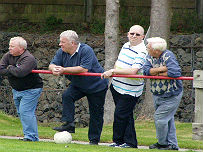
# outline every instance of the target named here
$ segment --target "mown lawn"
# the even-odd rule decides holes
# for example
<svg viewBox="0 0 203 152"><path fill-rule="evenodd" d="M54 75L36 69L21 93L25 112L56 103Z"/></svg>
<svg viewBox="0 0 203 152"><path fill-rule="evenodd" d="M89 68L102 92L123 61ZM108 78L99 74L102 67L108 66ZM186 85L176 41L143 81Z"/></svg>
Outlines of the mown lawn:
<svg viewBox="0 0 203 152"><path fill-rule="evenodd" d="M106 146L94 146L90 145L72 144L68 144L68 148L66 144L56 144L52 142L24 142L19 140L9 139L0 139L0 152L57 152L67 151L72 152L115 152L120 151L124 152L131 151L136 151L133 149L127 149L113 148ZM196 141L192 140L192 123L184 123L176 122L177 133L179 146L180 148L189 149L199 149L203 150L203 141ZM148 146L153 143L157 142L156 137L156 133L153 121L135 121L135 124L137 133L138 143L139 145ZM0 111L0 135L14 136L23 137L22 128L20 121L16 118L4 114ZM50 128L60 124L55 124L39 124L39 135L41 139L43 138L52 139L56 132ZM78 141L88 141L87 134L89 128L76 128L76 133L72 134L73 140ZM103 126L103 130L101 138L101 142L110 143L112 142L112 125ZM139 149L135 149L139 152L159 151L160 150Z"/></svg>

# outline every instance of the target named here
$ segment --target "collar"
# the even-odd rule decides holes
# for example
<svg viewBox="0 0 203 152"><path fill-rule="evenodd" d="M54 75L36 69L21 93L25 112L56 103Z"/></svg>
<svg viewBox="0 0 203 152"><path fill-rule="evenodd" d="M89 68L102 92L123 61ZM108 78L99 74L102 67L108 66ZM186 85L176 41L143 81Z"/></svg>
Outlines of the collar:
<svg viewBox="0 0 203 152"><path fill-rule="evenodd" d="M77 52L78 54L79 49L81 44L79 43L77 48L75 52L73 52L75 53L71 55L71 57L75 55L74 54Z"/></svg>

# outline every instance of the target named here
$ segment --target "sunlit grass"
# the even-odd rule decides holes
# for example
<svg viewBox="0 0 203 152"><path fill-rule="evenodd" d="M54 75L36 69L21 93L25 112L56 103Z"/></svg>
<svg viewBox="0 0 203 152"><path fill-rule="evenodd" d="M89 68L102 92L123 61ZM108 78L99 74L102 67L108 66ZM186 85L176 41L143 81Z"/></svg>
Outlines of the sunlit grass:
<svg viewBox="0 0 203 152"><path fill-rule="evenodd" d="M87 151L96 151L94 152L100 151L102 152L107 151L111 152L112 151L121 151L121 149L113 149L106 146L99 146L95 147L95 146L86 145L70 144L69 147L65 149L65 145L57 144L53 143L35 142L23 142L18 140L0 139L0 152L4 152L5 150L9 151L18 152L20 148L24 149L29 148L26 152L29 151L51 152L57 150L57 152L63 151L67 149L69 151L73 151L74 148L76 152L81 150L81 151L85 152L87 147ZM176 122L177 135L178 139L179 147L189 149L203 149L203 141L198 141L192 140L192 123L184 123ZM153 121L143 121L139 120L135 121L135 126L137 134L138 141L138 145L148 146L153 143L157 142L155 126ZM12 136L23 137L22 128L21 124L18 118L6 115L0 112L0 135ZM39 135L41 139L44 138L53 139L55 132L52 127L60 125L55 123L51 123L47 124L38 124ZM78 141L84 141L88 142L88 128L76 128L76 133L72 134L73 140ZM110 143L112 142L112 125L104 125L101 138L101 142ZM150 150L145 150L135 150L138 151L148 151ZM95 148L97 150L91 150ZM129 148L128 151L132 151Z"/></svg>

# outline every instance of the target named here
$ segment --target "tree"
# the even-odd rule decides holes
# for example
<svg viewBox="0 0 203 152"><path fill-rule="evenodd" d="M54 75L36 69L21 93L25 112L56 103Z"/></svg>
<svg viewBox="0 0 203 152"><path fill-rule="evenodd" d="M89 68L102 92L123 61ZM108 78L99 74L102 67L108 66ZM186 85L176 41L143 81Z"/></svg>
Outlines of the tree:
<svg viewBox="0 0 203 152"><path fill-rule="evenodd" d="M119 41L119 0L106 0L106 12L105 31L105 70L109 70L109 69L113 68L113 67L118 55ZM112 122L113 120L114 104L112 101L112 97L110 91L108 90L106 97L105 109L104 118L104 123L107 124Z"/></svg>
<svg viewBox="0 0 203 152"><path fill-rule="evenodd" d="M171 18L172 13L171 8L171 1L169 0L152 0L151 7L151 15L150 19L151 35L149 36L153 37L158 36L163 38L167 40L169 36L170 32Z"/></svg>
<svg viewBox="0 0 203 152"><path fill-rule="evenodd" d="M148 37L161 37L167 40L168 40L169 35L170 31L171 19L171 1L169 0L151 0L151 7L150 26L150 36ZM150 90L150 80L148 79L146 83L146 87L145 100L140 106L141 106L141 114L140 114L142 117L151 119L153 116L154 110L153 105L152 94Z"/></svg>

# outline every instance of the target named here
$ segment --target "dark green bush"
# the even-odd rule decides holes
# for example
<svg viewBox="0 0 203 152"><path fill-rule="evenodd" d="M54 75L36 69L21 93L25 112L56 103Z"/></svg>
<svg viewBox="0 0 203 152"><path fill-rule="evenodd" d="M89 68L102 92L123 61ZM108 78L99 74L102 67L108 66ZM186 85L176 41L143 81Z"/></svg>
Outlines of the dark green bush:
<svg viewBox="0 0 203 152"><path fill-rule="evenodd" d="M176 33L202 33L203 31L203 24L200 19L199 19L197 14L195 10L183 9L179 9L181 10L176 10L173 14L171 22L171 32Z"/></svg>
<svg viewBox="0 0 203 152"><path fill-rule="evenodd" d="M61 26L63 21L60 17L58 20L55 16L51 16L47 18L46 19L44 27L44 30L47 31L55 30L60 26Z"/></svg>
<svg viewBox="0 0 203 152"><path fill-rule="evenodd" d="M80 22L82 23L76 23L64 24L62 19L59 18L59 19L54 16L49 16L51 17L46 18L45 23L31 23L23 21L11 22L6 22L5 25L1 23L1 30L3 30L13 32L25 32L34 33L38 32L43 33L48 32L63 31L69 29L75 30L79 33L105 34L104 33L105 29L105 19L103 18L93 18L93 19L91 23ZM178 33L183 34L202 33L203 25L203 24L199 18L198 20L197 12L193 9L176 9L178 10L173 10L173 13L171 23L171 32L176 34ZM120 20L119 18L120 25L119 30L120 28L120 33L126 33L132 25L137 24L141 24L144 28L146 32L150 24L150 12L149 8L138 7L135 9L131 10L124 7L123 6L121 10L120 8Z"/></svg>

